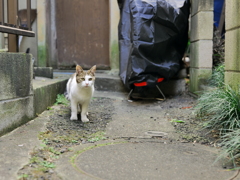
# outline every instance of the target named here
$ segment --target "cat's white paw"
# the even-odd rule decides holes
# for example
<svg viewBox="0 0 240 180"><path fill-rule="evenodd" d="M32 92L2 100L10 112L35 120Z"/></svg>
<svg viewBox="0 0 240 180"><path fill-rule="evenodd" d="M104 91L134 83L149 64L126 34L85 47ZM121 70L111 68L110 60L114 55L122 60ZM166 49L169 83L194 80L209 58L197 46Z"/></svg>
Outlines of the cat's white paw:
<svg viewBox="0 0 240 180"><path fill-rule="evenodd" d="M89 120L86 116L81 118L82 122L89 122Z"/></svg>
<svg viewBox="0 0 240 180"><path fill-rule="evenodd" d="M70 120L78 120L77 116L73 116L73 114L70 118Z"/></svg>

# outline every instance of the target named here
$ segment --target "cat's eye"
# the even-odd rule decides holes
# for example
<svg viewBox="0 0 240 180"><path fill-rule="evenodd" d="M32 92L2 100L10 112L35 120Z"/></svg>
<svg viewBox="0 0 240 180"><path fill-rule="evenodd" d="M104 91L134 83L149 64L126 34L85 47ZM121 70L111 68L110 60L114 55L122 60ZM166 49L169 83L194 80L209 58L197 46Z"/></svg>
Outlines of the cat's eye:
<svg viewBox="0 0 240 180"><path fill-rule="evenodd" d="M92 81L92 78L89 78L89 81Z"/></svg>
<svg viewBox="0 0 240 180"><path fill-rule="evenodd" d="M85 81L85 78L81 78L82 81Z"/></svg>

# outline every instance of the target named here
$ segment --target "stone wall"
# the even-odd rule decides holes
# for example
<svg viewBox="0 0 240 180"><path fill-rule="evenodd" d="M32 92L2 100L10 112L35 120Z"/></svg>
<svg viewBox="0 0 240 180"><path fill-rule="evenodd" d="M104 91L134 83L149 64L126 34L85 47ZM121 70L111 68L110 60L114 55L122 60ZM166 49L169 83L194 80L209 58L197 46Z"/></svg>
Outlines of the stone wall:
<svg viewBox="0 0 240 180"><path fill-rule="evenodd" d="M32 55L23 53L0 53L0 65L1 63L0 70L0 135L5 133L32 119L34 117L33 96L32 79L33 73L32 75L33 70L32 61Z"/></svg>
<svg viewBox="0 0 240 180"><path fill-rule="evenodd" d="M211 76L212 70L212 48L213 44L212 40L213 36L213 0L192 0L191 15L191 25L190 34L191 42L190 65L190 92L195 93L199 91L204 90L207 79Z"/></svg>
<svg viewBox="0 0 240 180"><path fill-rule="evenodd" d="M225 83L230 85L233 89L238 90L239 90L240 78L240 12L240 1L233 0L230 0L226 1L226 21L225 26L226 30L225 37L225 71Z"/></svg>

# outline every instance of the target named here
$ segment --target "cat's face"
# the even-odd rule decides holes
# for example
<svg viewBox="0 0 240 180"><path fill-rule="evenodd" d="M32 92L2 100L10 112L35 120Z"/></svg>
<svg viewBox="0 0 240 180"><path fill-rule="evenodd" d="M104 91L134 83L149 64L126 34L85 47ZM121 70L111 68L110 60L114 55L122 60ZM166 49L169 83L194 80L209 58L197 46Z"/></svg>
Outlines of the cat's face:
<svg viewBox="0 0 240 180"><path fill-rule="evenodd" d="M95 77L96 65L94 66L89 70L87 72L83 71L82 67L78 65L76 67L76 80L78 85L82 87L87 87L85 88L93 86L95 81Z"/></svg>

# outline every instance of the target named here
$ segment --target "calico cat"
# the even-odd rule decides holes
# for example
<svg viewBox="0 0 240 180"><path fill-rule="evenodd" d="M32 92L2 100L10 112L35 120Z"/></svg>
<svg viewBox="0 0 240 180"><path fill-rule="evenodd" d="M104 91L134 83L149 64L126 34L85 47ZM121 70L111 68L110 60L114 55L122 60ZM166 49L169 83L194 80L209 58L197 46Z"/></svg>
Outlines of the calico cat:
<svg viewBox="0 0 240 180"><path fill-rule="evenodd" d="M76 71L68 81L67 84L67 92L66 97L70 100L71 106L71 115L70 120L78 120L77 114L81 112L81 118L82 122L87 122L90 120L87 118L88 112L87 113L89 104L94 92L94 87L95 77L96 65L94 65L91 69L86 72L83 70L81 66L77 65L76 67Z"/></svg>

